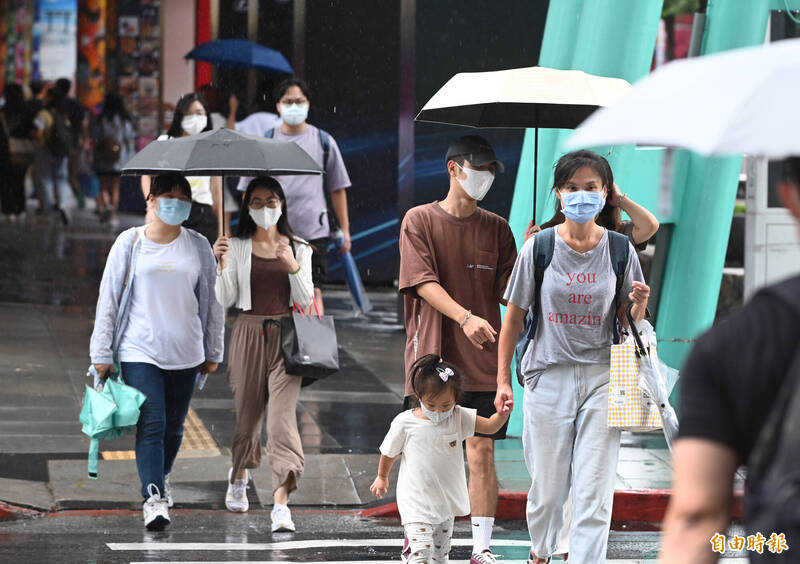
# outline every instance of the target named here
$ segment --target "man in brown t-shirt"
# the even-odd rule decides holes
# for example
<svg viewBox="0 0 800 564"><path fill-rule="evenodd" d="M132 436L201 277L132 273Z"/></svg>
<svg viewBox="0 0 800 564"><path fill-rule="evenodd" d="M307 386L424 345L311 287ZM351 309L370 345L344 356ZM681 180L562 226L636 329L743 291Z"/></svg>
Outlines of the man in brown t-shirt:
<svg viewBox="0 0 800 564"><path fill-rule="evenodd" d="M460 405L477 409L477 414L489 418L495 411L493 403L496 387L497 353L496 336L500 328L500 304L516 258L516 247L513 235L506 220L477 206L490 187L496 172L503 172L504 168L488 141L478 136L464 136L451 143L446 156L446 165L449 176L449 191L445 199L413 208L404 216L399 239L400 258L399 289L404 295L407 342L405 352L406 378L406 409L413 401L408 371L417 358L432 353L459 367L464 377L465 393ZM469 490L473 529L473 562L480 564L495 562L489 546L497 501L497 480L494 467L494 440L505 438L506 425L493 436L477 435L467 440L467 456L470 472Z"/></svg>

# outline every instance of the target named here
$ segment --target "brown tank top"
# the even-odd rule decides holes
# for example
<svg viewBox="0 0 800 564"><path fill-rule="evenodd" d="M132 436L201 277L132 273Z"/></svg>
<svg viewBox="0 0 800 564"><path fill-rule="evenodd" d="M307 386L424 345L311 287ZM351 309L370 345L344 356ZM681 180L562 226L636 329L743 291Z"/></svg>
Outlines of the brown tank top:
<svg viewBox="0 0 800 564"><path fill-rule="evenodd" d="M278 315L290 312L290 286L287 266L279 258L262 258L253 254L251 258L251 274L250 278L251 294L251 303L252 309L244 313L256 315Z"/></svg>

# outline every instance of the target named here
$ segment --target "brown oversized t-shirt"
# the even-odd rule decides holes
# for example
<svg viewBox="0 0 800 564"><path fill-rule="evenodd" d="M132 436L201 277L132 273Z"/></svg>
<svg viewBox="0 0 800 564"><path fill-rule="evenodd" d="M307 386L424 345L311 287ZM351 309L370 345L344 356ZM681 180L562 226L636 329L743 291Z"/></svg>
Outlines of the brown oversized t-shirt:
<svg viewBox="0 0 800 564"><path fill-rule="evenodd" d="M437 202L414 207L406 214L401 227L399 242L400 258L399 289L404 295L407 340L405 352L406 378L405 395L412 395L408 371L416 359L426 354L437 354L460 368L465 378L465 391L496 391L497 342L484 344L482 351L473 346L457 323L444 316L417 295L416 286L426 282L438 282L454 300L477 316L486 319L499 335L501 318L499 305L514 265L517 253L514 237L506 220L479 207L469 218L457 218L444 211Z"/></svg>

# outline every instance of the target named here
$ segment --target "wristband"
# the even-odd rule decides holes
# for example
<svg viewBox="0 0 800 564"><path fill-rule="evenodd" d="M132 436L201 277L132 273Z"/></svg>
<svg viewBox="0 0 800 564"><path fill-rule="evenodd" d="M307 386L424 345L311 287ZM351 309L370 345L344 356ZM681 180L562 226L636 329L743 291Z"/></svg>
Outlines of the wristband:
<svg viewBox="0 0 800 564"><path fill-rule="evenodd" d="M463 328L467 321L469 320L472 315L471 310L467 310L466 314L463 320L459 325L460 328Z"/></svg>
<svg viewBox="0 0 800 564"><path fill-rule="evenodd" d="M301 269L301 268L299 265L298 267L294 272L290 271L289 274L293 275L298 273Z"/></svg>

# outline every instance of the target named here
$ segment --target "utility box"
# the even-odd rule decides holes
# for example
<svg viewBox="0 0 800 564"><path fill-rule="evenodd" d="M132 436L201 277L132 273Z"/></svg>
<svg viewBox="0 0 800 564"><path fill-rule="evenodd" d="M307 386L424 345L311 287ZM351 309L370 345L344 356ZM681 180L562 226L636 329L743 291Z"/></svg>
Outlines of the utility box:
<svg viewBox="0 0 800 564"><path fill-rule="evenodd" d="M787 210L781 206L777 193L777 185L782 175L783 161L770 162L765 159L748 157L747 162L745 242L745 263L744 296L746 301L760 288L800 272L800 240L797 223Z"/></svg>

